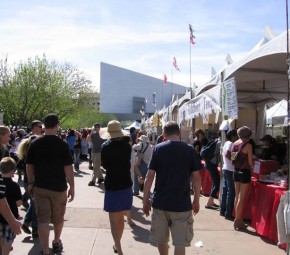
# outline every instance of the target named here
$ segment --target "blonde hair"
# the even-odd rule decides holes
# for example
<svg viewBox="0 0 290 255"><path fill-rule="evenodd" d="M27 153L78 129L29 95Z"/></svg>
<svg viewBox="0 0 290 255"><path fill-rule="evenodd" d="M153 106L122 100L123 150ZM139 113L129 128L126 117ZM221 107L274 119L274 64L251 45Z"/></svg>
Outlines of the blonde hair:
<svg viewBox="0 0 290 255"><path fill-rule="evenodd" d="M38 136L34 135L27 138L23 139L20 143L17 149L17 153L20 160L21 160L25 159L27 154L28 148L32 140Z"/></svg>
<svg viewBox="0 0 290 255"><path fill-rule="evenodd" d="M11 171L16 169L16 163L14 159L10 157L5 157L1 160L0 165L0 169L1 173L6 174L10 172Z"/></svg>

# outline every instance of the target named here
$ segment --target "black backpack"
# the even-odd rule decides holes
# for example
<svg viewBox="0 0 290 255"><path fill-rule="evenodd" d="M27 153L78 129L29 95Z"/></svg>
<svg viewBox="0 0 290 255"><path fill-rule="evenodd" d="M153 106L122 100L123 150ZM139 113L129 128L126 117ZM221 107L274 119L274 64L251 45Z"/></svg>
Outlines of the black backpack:
<svg viewBox="0 0 290 255"><path fill-rule="evenodd" d="M200 154L201 158L205 160L206 161L210 161L215 155L215 151L218 139L215 139L209 142L204 146L201 149Z"/></svg>

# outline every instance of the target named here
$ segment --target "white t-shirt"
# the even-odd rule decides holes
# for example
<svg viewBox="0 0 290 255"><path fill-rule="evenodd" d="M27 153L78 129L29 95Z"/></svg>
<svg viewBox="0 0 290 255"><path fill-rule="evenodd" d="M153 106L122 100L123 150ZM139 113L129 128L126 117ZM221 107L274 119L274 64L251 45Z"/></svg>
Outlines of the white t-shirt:
<svg viewBox="0 0 290 255"><path fill-rule="evenodd" d="M222 151L223 161L223 165L222 169L224 170L235 171L234 168L234 167L229 159L225 156L227 152L227 151L231 151L231 148L233 143L230 141L226 141L223 147L223 153Z"/></svg>

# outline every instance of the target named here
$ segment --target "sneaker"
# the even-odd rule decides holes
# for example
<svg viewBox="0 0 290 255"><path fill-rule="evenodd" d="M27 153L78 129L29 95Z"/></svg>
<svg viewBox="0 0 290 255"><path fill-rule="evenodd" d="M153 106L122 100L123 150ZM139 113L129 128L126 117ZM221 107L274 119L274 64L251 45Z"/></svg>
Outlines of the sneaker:
<svg viewBox="0 0 290 255"><path fill-rule="evenodd" d="M28 225L24 223L21 228L22 228L23 232L27 234L31 234L31 232Z"/></svg>
<svg viewBox="0 0 290 255"><path fill-rule="evenodd" d="M97 183L100 184L105 181L103 180L105 179L98 179Z"/></svg>
<svg viewBox="0 0 290 255"><path fill-rule="evenodd" d="M95 182L91 181L88 183L88 186L95 186Z"/></svg>
<svg viewBox="0 0 290 255"><path fill-rule="evenodd" d="M52 251L55 253L59 253L63 251L63 246L61 241L60 239L58 243L56 243L53 239L52 246Z"/></svg>

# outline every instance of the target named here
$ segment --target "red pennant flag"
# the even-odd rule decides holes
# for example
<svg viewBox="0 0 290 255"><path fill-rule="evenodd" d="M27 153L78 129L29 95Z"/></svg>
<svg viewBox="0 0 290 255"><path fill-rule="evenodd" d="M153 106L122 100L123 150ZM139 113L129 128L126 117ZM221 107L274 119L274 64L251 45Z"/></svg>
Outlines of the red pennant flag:
<svg viewBox="0 0 290 255"><path fill-rule="evenodd" d="M173 66L174 66L176 70L180 71L179 66L178 68L177 62L175 57L173 57Z"/></svg>
<svg viewBox="0 0 290 255"><path fill-rule="evenodd" d="M163 85L167 85L167 78L166 74L164 74L163 83Z"/></svg>

